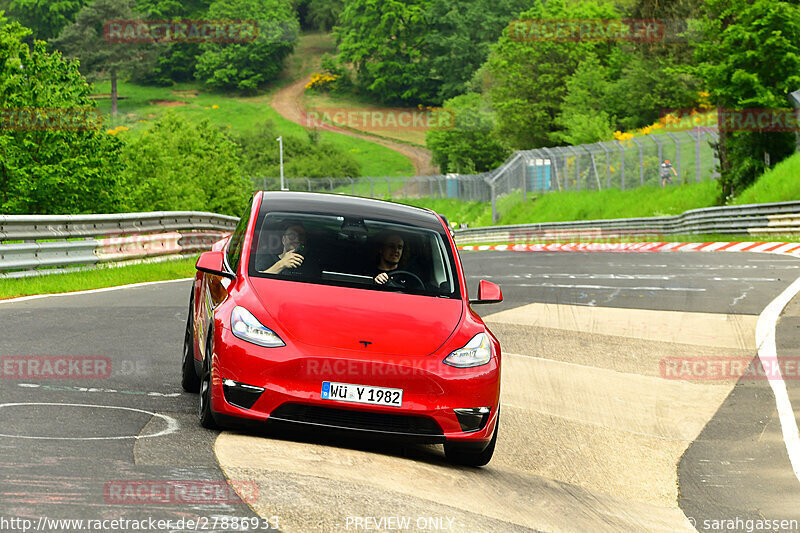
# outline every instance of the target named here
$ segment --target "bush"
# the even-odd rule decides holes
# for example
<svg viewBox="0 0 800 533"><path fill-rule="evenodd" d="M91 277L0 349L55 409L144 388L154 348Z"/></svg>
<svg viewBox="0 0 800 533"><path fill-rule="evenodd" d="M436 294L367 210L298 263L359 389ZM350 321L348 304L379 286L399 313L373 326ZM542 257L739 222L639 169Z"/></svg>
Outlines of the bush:
<svg viewBox="0 0 800 533"><path fill-rule="evenodd" d="M361 172L359 163L349 154L330 144L319 141L316 132L310 132L308 139L283 135L284 157L284 171L286 176L305 177L335 177L358 176ZM270 121L258 125L255 129L242 134L235 140L239 146L242 159L242 166L246 175L258 178L280 176L280 160L279 147L276 139L280 134Z"/></svg>
<svg viewBox="0 0 800 533"><path fill-rule="evenodd" d="M472 93L455 97L445 102L443 109L436 111L441 120L451 118L454 124L445 124L441 127L429 130L426 135L426 145L431 149L434 163L440 166L441 172L468 173L488 171L502 164L511 151L493 135L494 115L478 93Z"/></svg>
<svg viewBox="0 0 800 533"><path fill-rule="evenodd" d="M253 189L251 183L242 177L237 147L223 131L206 120L195 124L172 112L167 112L138 138L131 139L123 150L123 160L126 166L125 175L131 190L130 205L135 211L170 210L198 210L239 216L245 207Z"/></svg>

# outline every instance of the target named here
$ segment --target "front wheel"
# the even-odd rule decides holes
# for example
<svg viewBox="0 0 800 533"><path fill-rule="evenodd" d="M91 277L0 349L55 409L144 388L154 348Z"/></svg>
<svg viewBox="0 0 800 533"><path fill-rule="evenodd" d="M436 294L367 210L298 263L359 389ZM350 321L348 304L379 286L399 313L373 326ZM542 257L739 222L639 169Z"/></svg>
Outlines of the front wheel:
<svg viewBox="0 0 800 533"><path fill-rule="evenodd" d="M455 464L478 467L483 466L489 463L493 455L495 449L499 428L499 418L498 416L492 438L487 446L482 450L476 450L472 444L464 443L444 443L444 449L445 455L448 460Z"/></svg>
<svg viewBox="0 0 800 533"><path fill-rule="evenodd" d="M215 421L211 403L212 371L210 359L212 354L213 342L213 333L209 331L209 339L206 350L206 355L204 361L202 375L200 379L199 393L198 413L201 426L207 429L218 429L218 425Z"/></svg>
<svg viewBox="0 0 800 533"><path fill-rule="evenodd" d="M194 339L193 316L192 302L190 299L190 308L186 326L182 362L182 387L186 392L197 393L200 389L200 379L195 369L194 348Z"/></svg>

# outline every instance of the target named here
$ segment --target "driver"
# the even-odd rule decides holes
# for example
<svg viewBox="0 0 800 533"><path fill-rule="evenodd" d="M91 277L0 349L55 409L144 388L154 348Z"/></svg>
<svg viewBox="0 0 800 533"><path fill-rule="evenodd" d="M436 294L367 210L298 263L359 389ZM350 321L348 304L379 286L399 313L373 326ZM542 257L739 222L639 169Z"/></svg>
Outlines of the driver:
<svg viewBox="0 0 800 533"><path fill-rule="evenodd" d="M388 283L390 274L394 271L398 269L401 264L405 264L407 260L407 254L404 254L405 243L403 237L398 233L393 232L385 234L378 249L378 253L376 269L377 273L373 278L375 283L380 284Z"/></svg>

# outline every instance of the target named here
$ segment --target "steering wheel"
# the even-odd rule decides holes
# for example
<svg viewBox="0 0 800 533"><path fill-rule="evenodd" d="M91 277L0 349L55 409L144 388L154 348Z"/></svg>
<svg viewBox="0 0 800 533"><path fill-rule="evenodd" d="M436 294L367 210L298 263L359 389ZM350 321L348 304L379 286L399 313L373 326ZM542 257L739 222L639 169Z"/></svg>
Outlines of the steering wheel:
<svg viewBox="0 0 800 533"><path fill-rule="evenodd" d="M404 270L395 270L388 273L389 277L387 284L393 287L402 288L416 288L424 290L425 286L424 282L414 273ZM408 284L413 281L415 285L410 285Z"/></svg>

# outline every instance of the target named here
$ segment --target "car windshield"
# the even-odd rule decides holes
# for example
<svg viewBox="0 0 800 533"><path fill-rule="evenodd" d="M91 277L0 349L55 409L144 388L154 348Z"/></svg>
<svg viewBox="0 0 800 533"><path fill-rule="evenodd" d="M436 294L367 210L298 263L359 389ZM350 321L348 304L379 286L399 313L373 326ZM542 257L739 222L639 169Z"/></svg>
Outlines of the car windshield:
<svg viewBox="0 0 800 533"><path fill-rule="evenodd" d="M308 283L343 286L370 290L395 291L437 297L460 298L453 252L441 233L428 229L390 221L339 215L335 213L325 214L271 212L260 214L256 224L249 262L249 276L272 278ZM383 283L375 279L383 272L387 273ZM285 257L291 253L303 257L299 265L299 258Z"/></svg>

